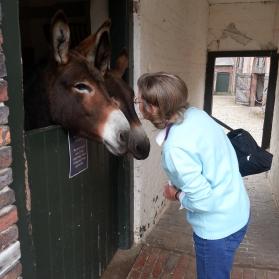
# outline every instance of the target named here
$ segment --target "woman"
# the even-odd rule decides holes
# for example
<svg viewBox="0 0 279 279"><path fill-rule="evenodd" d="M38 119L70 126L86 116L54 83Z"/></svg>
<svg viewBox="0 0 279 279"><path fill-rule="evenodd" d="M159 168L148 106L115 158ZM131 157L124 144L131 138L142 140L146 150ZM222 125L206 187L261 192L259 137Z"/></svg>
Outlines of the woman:
<svg viewBox="0 0 279 279"><path fill-rule="evenodd" d="M188 93L186 85L180 77L166 73L160 72L141 75L138 81L139 99L139 108L144 118L150 121L156 127L161 130L157 138L157 143L163 143L162 156L162 165L171 183L164 188L164 196L170 200L179 200L182 206L187 209L187 218L193 229L193 236L196 255L197 275L198 279L229 279L235 253L246 233L250 210L250 202L239 170L237 158L233 147L223 130L216 122L203 111L188 104Z"/></svg>

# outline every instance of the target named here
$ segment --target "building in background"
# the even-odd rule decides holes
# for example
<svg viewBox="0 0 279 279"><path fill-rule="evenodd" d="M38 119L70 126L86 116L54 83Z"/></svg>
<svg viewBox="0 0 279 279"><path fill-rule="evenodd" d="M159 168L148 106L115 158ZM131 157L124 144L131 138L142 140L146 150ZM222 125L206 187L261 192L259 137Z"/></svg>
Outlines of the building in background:
<svg viewBox="0 0 279 279"><path fill-rule="evenodd" d="M214 80L214 94L219 95L235 95L235 101L238 103L250 106L264 106L266 99L269 75L270 61L270 57L226 57L224 58L217 58L215 63Z"/></svg>

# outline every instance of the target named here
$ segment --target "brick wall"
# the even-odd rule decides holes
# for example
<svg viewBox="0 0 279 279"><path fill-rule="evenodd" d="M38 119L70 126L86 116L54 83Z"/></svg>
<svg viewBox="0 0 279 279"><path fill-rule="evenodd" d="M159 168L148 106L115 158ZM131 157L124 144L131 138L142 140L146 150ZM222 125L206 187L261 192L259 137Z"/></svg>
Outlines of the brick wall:
<svg viewBox="0 0 279 279"><path fill-rule="evenodd" d="M18 228L16 224L18 218L16 205L14 205L15 201L15 196L14 191L9 187L12 182L12 170L11 166L12 162L12 155L11 138L8 124L9 108L4 104L8 99L8 85L6 80L7 74L6 75L5 56L2 48L3 40L2 33L0 28L0 279L12 279L21 278L20 249L20 244L18 240ZM0 15L0 22L1 20L1 13Z"/></svg>

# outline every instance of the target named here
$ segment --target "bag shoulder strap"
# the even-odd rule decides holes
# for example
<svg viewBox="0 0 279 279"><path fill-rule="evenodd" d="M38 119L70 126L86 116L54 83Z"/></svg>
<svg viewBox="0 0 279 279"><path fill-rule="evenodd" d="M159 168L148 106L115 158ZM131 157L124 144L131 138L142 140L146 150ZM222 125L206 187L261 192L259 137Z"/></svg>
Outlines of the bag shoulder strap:
<svg viewBox="0 0 279 279"><path fill-rule="evenodd" d="M229 126L218 119L214 117L211 115L212 120L213 119L219 124L225 128L230 131L231 131L235 130L233 129Z"/></svg>
<svg viewBox="0 0 279 279"><path fill-rule="evenodd" d="M166 133L165 136L164 141L167 139L169 132L173 124L172 123L168 125L167 125L166 129Z"/></svg>

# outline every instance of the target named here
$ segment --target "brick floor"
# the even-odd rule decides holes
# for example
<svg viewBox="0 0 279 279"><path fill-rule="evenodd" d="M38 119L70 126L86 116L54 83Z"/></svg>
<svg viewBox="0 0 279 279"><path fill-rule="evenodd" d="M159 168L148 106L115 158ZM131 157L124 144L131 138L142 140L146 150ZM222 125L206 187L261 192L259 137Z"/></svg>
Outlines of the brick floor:
<svg viewBox="0 0 279 279"><path fill-rule="evenodd" d="M141 251L134 264L127 278L130 279L138 279L161 278L184 279L194 279L196 271L195 270L195 260L193 256L182 253L158 248L154 251L154 247L145 245ZM231 279L279 279L279 271L270 270L266 269L262 269L242 267L235 266L232 272Z"/></svg>

